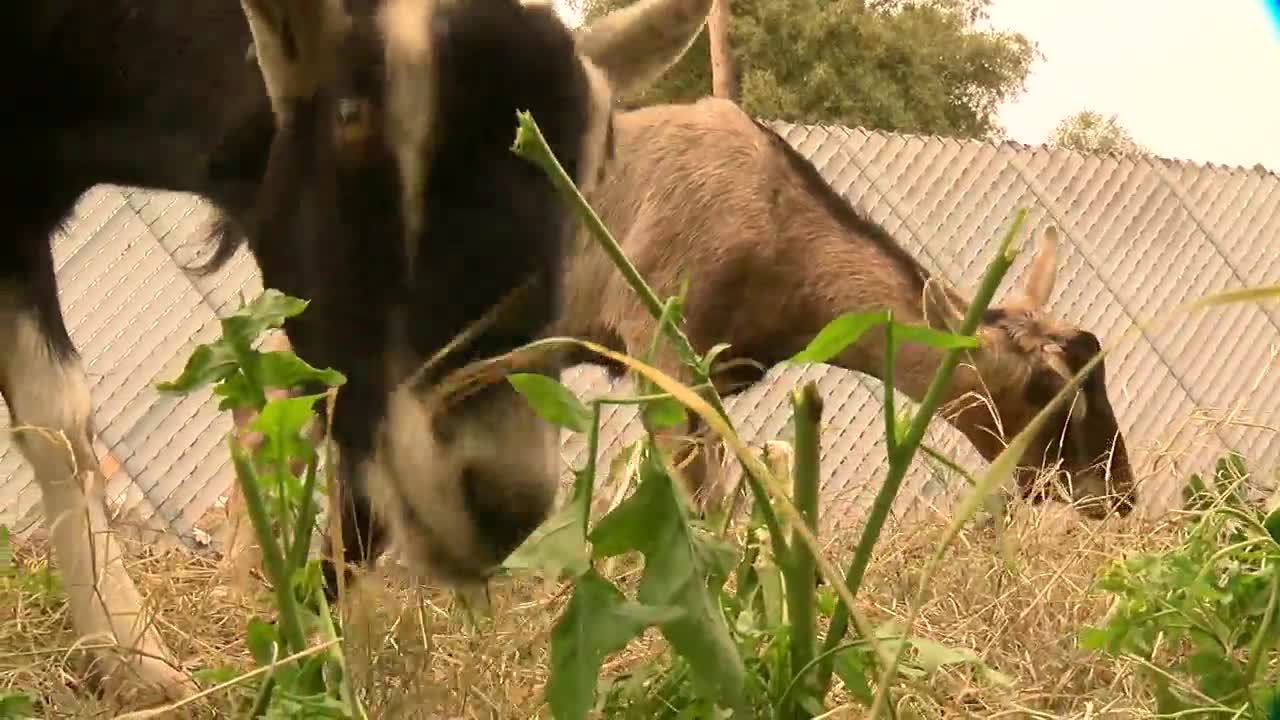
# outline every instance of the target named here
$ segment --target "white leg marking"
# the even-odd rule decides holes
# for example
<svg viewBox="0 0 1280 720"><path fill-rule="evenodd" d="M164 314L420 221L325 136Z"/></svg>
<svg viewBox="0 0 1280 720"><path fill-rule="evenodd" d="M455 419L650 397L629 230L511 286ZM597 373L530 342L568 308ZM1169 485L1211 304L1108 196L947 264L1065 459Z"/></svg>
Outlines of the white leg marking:
<svg viewBox="0 0 1280 720"><path fill-rule="evenodd" d="M15 441L32 468L40 487L54 555L60 569L74 628L84 643L115 642L122 652L96 651L94 673L105 679L112 690L180 698L195 690L186 676L174 667L171 654L151 624L141 598L123 564L119 542L109 530L105 506L105 483L89 435L90 397L82 367L60 362L50 351L32 316L18 311L0 293L0 376L13 420Z"/></svg>

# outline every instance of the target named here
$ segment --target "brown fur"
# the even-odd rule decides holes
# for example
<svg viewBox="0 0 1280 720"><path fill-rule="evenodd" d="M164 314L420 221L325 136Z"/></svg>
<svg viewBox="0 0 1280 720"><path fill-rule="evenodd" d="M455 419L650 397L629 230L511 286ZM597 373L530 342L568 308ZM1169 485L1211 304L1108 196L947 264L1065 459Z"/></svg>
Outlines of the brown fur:
<svg viewBox="0 0 1280 720"><path fill-rule="evenodd" d="M846 311L891 309L896 320L946 329L968 307L965 299L933 278L883 229L858 215L789 144L728 101L708 98L692 104L655 106L621 114L615 119L616 156L606 180L587 197L642 275L662 298L675 295L685 277L689 282L683 308L686 333L699 353L722 341L732 345L719 360L747 359L768 368L794 355L833 318ZM1018 298L988 311L978 332L980 345L957 369L941 413L990 461L1027 423L1098 349L1096 339L1086 331L1048 316L1043 308L1053 288L1056 230L1046 230ZM1052 465L1066 426L1066 447L1061 467L1075 478L1069 495L1078 502L1109 495L1107 504L1080 502L1081 512L1099 518L1109 507L1125 515L1134 507L1133 476L1106 391L1104 367L1099 363L1076 398L1074 418L1087 421L1068 424L1065 409L1021 458L1019 480L1024 495L1041 502L1045 494L1029 486L1045 459ZM655 323L594 241L583 230L567 272L564 309L555 334L587 337L632 354L645 351ZM895 386L917 402L922 398L942 354L911 343L897 350ZM879 377L882 371L883 337L871 332L832 361L834 365ZM764 377L760 371L715 377L720 390L731 395ZM709 467L693 465L689 480L697 488L703 485ZM669 350L657 362L671 372L680 368Z"/></svg>

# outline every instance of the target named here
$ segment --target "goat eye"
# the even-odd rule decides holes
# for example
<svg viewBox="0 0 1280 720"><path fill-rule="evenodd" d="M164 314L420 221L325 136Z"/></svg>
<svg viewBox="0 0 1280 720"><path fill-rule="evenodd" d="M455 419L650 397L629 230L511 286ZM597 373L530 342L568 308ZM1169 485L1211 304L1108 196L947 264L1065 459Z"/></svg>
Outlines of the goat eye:
<svg viewBox="0 0 1280 720"><path fill-rule="evenodd" d="M338 100L334 107L334 140L341 154L351 160L365 157L374 133L373 111L369 100L361 97L345 97Z"/></svg>
<svg viewBox="0 0 1280 720"><path fill-rule="evenodd" d="M336 105L336 116L340 125L345 126L349 126L362 122L367 109L367 101L356 98L343 98L338 101Z"/></svg>

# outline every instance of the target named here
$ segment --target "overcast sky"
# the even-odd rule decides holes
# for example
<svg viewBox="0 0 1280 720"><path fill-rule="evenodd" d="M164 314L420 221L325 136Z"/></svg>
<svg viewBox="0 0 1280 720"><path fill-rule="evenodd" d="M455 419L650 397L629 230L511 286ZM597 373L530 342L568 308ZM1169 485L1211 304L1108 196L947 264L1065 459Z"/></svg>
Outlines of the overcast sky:
<svg viewBox="0 0 1280 720"><path fill-rule="evenodd" d="M1268 17L1263 0L994 0L990 23L997 28L1017 30L1037 42L1044 57L1033 66L1026 92L1001 110L1000 118L1014 140L1038 144L1062 117L1086 106L1108 115L1115 112L1137 140L1158 154L1201 162L1215 162L1249 167L1259 162L1280 173L1280 33Z"/></svg>
<svg viewBox="0 0 1280 720"><path fill-rule="evenodd" d="M1086 106L1108 115L1115 112L1137 140L1160 155L1202 162L1213 162L1250 167L1259 162L1280 173L1280 32L1269 18L1261 0L995 0L991 9L991 26L1019 31L1038 43L1043 57L1034 64L1024 94L1001 109L1000 117L1013 140L1039 144L1061 118ZM576 13L566 11L566 18L576 25Z"/></svg>

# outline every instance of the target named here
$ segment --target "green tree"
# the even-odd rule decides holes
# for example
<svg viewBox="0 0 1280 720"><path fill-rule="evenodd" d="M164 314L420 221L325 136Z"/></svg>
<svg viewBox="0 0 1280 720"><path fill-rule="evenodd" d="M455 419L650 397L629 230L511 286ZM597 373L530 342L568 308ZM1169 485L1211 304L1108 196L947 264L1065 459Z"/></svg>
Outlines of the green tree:
<svg viewBox="0 0 1280 720"><path fill-rule="evenodd" d="M1019 33L982 30L977 27L991 0L732 0L729 43L738 72L742 106L751 115L796 122L821 123L961 137L1000 137L1004 134L995 117L1000 104L1021 94L1031 64L1037 54L1032 42ZM690 101L712 93L708 39L704 30L688 53L658 84L642 94L623 99L631 106ZM633 0L583 0L584 16L591 18L627 4Z"/></svg>
<svg viewBox="0 0 1280 720"><path fill-rule="evenodd" d="M1051 147L1094 153L1143 154L1147 152L1119 122L1116 113L1106 118L1101 113L1088 109L1084 109L1064 118L1058 124L1050 133L1045 143Z"/></svg>

